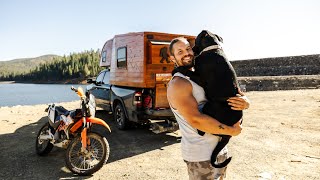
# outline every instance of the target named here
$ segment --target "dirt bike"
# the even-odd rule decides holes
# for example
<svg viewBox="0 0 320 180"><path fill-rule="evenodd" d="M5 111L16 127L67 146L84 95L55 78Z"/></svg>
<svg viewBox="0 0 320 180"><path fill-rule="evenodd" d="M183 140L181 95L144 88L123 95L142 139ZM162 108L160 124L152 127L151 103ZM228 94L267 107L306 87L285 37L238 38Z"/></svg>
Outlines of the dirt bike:
<svg viewBox="0 0 320 180"><path fill-rule="evenodd" d="M66 149L65 160L66 166L74 173L81 175L90 175L97 171L102 167L109 157L110 149L107 139L97 133L91 131L92 125L94 124L98 124L103 126L111 132L109 125L101 119L94 117L95 113L95 102L92 95L84 94L83 90L80 86L77 90L72 86L71 89L77 93L81 101L81 109L77 109L69 111L61 106L55 106L55 104L50 104L45 111L48 112L48 122L39 130L36 141L36 153L41 156L45 156L52 150L53 146L60 147Z"/></svg>

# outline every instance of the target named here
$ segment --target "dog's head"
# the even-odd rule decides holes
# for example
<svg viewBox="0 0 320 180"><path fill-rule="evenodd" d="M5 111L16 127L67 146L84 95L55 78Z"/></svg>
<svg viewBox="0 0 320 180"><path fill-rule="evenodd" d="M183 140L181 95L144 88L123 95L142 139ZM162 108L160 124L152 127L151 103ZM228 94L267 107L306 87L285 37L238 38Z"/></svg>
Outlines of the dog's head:
<svg viewBox="0 0 320 180"><path fill-rule="evenodd" d="M207 30L203 30L196 38L195 40L195 44L193 48L193 49L195 55L199 55L202 50L209 46L216 45L221 45L219 44L223 43L223 39L219 36L215 34L214 34Z"/></svg>

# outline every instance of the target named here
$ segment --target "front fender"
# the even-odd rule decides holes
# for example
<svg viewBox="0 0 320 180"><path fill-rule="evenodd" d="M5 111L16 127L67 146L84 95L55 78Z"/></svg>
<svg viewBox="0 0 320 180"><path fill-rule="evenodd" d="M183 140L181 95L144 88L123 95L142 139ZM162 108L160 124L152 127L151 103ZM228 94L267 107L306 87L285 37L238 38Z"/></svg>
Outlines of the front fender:
<svg viewBox="0 0 320 180"><path fill-rule="evenodd" d="M111 134L111 130L109 126L106 122L99 118L92 117L88 117L90 118L87 118L87 122L90 122L95 124L99 124L107 128Z"/></svg>

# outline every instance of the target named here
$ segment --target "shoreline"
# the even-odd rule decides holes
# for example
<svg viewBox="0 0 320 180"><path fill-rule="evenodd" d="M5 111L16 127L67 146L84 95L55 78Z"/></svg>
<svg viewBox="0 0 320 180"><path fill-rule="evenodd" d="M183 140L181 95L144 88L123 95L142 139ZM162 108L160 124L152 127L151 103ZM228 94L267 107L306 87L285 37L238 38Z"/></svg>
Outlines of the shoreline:
<svg viewBox="0 0 320 180"><path fill-rule="evenodd" d="M68 79L70 80L56 81L0 81L0 84L12 84L16 83L27 84L81 84L83 85L88 84L87 81L87 79Z"/></svg>
<svg viewBox="0 0 320 180"><path fill-rule="evenodd" d="M0 106L0 109L9 108L15 108L31 106L31 107L36 106L47 106L54 103L54 104L58 105L62 104L61 105L64 103L68 104L71 103L79 102L79 100L72 100L74 101L69 101L53 102L47 103L33 104L19 105L7 106L9 105L5 106Z"/></svg>
<svg viewBox="0 0 320 180"><path fill-rule="evenodd" d="M0 84L11 84L16 83L16 81L0 81Z"/></svg>

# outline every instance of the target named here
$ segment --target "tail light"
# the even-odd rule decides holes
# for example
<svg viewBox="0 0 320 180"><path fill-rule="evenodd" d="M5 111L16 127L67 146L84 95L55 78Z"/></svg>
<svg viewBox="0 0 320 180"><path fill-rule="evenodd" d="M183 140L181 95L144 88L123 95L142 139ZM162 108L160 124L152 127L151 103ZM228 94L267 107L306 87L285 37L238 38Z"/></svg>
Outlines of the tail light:
<svg viewBox="0 0 320 180"><path fill-rule="evenodd" d="M152 108L152 99L150 95L145 95L147 96L143 97L143 107L146 108Z"/></svg>
<svg viewBox="0 0 320 180"><path fill-rule="evenodd" d="M134 99L133 104L138 107L142 107L142 93L140 92L136 92L134 95Z"/></svg>

